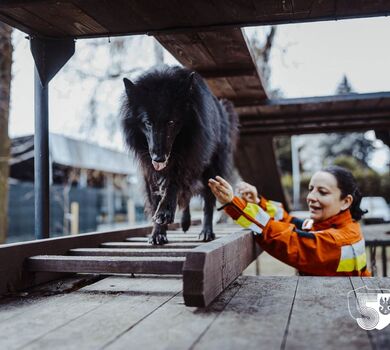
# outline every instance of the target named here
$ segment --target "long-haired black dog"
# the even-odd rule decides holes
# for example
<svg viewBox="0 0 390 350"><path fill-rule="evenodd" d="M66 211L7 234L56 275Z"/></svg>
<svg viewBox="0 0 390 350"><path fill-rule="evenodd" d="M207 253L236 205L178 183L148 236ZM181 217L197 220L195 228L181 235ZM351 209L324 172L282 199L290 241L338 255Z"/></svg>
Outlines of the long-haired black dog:
<svg viewBox="0 0 390 350"><path fill-rule="evenodd" d="M147 72L134 83L124 78L126 94L122 110L122 124L127 145L133 151L140 162L146 186L148 212L153 216L154 226L151 237L152 244L163 244L168 242L166 235L167 224L173 222L177 204L183 211L181 222L183 230L187 231L191 223L189 203L192 196L201 194L204 200L204 216L202 234L205 242L214 239L212 222L215 199L207 185L209 178L219 175L230 179L233 168L233 152L236 144L238 132L238 118L231 104L227 101L218 101L198 73L179 67L166 67Z"/></svg>

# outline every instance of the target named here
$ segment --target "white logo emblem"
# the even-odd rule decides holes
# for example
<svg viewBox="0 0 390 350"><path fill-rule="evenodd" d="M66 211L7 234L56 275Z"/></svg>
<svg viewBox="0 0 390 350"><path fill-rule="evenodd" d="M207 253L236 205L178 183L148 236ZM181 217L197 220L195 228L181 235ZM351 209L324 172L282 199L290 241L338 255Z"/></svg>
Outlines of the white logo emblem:
<svg viewBox="0 0 390 350"><path fill-rule="evenodd" d="M379 290L377 289L371 289L365 286L348 292L348 306L351 317L355 319L360 327L366 330L371 330L376 329L381 330L390 324L390 290L384 289Z"/></svg>

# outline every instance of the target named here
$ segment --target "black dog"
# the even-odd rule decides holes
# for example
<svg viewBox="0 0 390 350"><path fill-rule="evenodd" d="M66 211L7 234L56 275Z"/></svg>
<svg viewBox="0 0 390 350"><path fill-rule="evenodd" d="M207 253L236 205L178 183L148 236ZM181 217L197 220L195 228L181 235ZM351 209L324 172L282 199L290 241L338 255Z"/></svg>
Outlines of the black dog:
<svg viewBox="0 0 390 350"><path fill-rule="evenodd" d="M187 69L176 67L164 67L163 69L150 71L141 76L135 84L124 78L126 97L122 107L123 126L126 142L130 149L134 151L140 162L146 186L148 212L153 215L154 225L151 241L154 245L167 243L166 230L169 223L173 222L177 204L184 210L181 221L183 230L187 231L191 223L189 203L192 196L200 194L204 197L204 216L202 234L205 242L215 238L212 226L213 211L215 204L215 198L207 186L208 179L217 175L230 178L233 168L233 152L236 144L238 132L238 118L228 100L219 102L198 74Z"/></svg>

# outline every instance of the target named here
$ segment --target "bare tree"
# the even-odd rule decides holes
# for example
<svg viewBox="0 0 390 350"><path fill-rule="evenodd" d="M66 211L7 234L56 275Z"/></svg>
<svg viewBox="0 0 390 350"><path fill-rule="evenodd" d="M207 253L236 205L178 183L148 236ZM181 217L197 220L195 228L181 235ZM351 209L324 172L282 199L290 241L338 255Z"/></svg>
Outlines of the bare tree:
<svg viewBox="0 0 390 350"><path fill-rule="evenodd" d="M8 132L8 128L10 104L11 73L13 48L12 43L12 28L9 26L0 22L0 243L5 243L8 227L8 182L9 172L10 142Z"/></svg>

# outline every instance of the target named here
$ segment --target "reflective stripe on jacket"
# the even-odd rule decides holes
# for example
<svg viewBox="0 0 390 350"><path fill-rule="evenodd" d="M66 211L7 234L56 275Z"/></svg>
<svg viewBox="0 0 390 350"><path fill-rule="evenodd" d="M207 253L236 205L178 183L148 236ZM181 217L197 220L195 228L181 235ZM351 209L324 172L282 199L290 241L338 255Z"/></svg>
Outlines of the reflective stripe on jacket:
<svg viewBox="0 0 390 350"><path fill-rule="evenodd" d="M239 225L254 231L256 240L264 250L274 257L297 269L302 275L333 276L371 276L366 266L365 242L359 224L353 220L349 210L340 213L322 222L314 223L310 229L301 229L308 226L302 225L302 221L290 216L279 203L265 200L263 197L259 205L248 203L239 197L234 197L233 201L224 208L226 213L232 217Z"/></svg>

